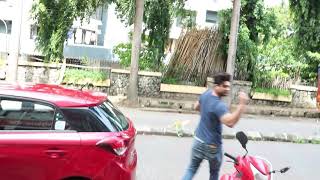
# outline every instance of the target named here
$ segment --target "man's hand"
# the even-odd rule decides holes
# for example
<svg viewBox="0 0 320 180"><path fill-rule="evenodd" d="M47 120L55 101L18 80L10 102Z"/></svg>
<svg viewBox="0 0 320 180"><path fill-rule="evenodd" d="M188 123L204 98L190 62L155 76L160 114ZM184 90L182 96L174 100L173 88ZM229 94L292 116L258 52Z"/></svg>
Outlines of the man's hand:
<svg viewBox="0 0 320 180"><path fill-rule="evenodd" d="M231 128L239 121L241 115L244 111L249 98L248 97L246 93L242 92L240 92L239 95L239 105L235 112L231 113L228 113L221 117L220 121L227 126Z"/></svg>
<svg viewBox="0 0 320 180"><path fill-rule="evenodd" d="M242 92L240 92L238 98L239 96L239 104L242 105L246 105L248 101L249 98L248 97L246 93Z"/></svg>
<svg viewBox="0 0 320 180"><path fill-rule="evenodd" d="M200 111L200 102L198 100L195 104L195 110Z"/></svg>

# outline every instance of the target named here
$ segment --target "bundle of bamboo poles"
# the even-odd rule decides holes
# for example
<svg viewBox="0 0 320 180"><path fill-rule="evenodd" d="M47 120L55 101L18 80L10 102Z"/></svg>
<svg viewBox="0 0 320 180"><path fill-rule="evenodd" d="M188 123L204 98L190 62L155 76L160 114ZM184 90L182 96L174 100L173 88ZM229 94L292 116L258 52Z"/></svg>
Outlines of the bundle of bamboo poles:
<svg viewBox="0 0 320 180"><path fill-rule="evenodd" d="M218 50L221 40L218 30L215 28L198 30L194 28L193 29L181 34L178 40L176 47L168 65L167 71L165 73L165 78L175 78L181 81L188 82L194 82L198 85L205 85L207 77L217 72L224 71L226 66L226 61L219 54Z"/></svg>

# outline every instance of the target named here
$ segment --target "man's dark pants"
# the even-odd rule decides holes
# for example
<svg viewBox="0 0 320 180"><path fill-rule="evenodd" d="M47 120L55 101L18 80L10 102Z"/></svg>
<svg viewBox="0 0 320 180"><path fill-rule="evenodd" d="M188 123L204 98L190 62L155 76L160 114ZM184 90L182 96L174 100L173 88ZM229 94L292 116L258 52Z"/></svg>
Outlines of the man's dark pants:
<svg viewBox="0 0 320 180"><path fill-rule="evenodd" d="M219 173L222 161L222 150L221 146L218 147L214 145L210 145L199 141L200 140L194 140L191 156L191 162L183 178L183 180L192 180L192 179L196 173L200 165L203 160L207 160L209 162L210 176L209 180L218 180L219 178Z"/></svg>

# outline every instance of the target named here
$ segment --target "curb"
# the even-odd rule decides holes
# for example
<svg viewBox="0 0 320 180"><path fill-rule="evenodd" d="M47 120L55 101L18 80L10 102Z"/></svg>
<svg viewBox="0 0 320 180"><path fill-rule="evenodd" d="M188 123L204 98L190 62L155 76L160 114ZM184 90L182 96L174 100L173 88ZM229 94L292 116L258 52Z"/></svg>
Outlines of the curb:
<svg viewBox="0 0 320 180"><path fill-rule="evenodd" d="M192 110L176 109L159 108L155 108L145 107L143 108L139 108L139 110L145 111L158 112L162 112L175 113L190 114L199 114L199 112L197 111Z"/></svg>
<svg viewBox="0 0 320 180"><path fill-rule="evenodd" d="M320 112L313 110L306 111L302 110L290 109L281 110L277 109L264 109L258 108L254 109L253 107L249 107L245 113L245 114L250 115L266 115L270 116L270 115L286 117L293 117L312 118L319 118L320 116ZM138 109L143 111L160 112L177 113L188 114L198 114L199 112L194 110L178 109L158 108L147 107L143 107ZM234 107L233 105L232 110Z"/></svg>
<svg viewBox="0 0 320 180"><path fill-rule="evenodd" d="M282 142L286 142L302 144L320 144L320 135L316 136L314 136L304 137L291 134L283 133L278 134L274 133L270 134L265 134L255 131L249 131L244 133L248 136L249 141L250 140L257 141L267 141ZM184 130L178 131L167 128L155 128L143 127L141 128L136 128L137 130L137 134L142 135L155 135L162 136L179 137L183 138L188 137L193 137L193 132L183 131ZM222 138L225 139L236 139L235 134L236 133L224 133L226 134L222 134Z"/></svg>

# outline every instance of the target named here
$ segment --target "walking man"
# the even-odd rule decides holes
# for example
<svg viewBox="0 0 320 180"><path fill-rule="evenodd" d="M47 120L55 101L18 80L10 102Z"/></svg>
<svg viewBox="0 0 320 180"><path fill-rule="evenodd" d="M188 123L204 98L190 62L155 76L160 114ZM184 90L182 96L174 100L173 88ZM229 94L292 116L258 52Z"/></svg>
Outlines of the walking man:
<svg viewBox="0 0 320 180"><path fill-rule="evenodd" d="M209 163L210 176L209 180L218 180L219 176L220 167L222 162L222 123L229 127L233 127L238 121L245 108L248 98L246 94L240 91L239 98L239 104L236 110L232 113L230 113L226 105L220 98L224 96L227 96L230 90L230 74L226 73L218 73L214 78L214 87L211 89L209 89L200 96L199 100L196 104L195 109L199 111L201 116L200 121L197 128L195 132L195 138L192 149L191 158L191 162L182 180L192 180L198 169L201 163L205 158Z"/></svg>

